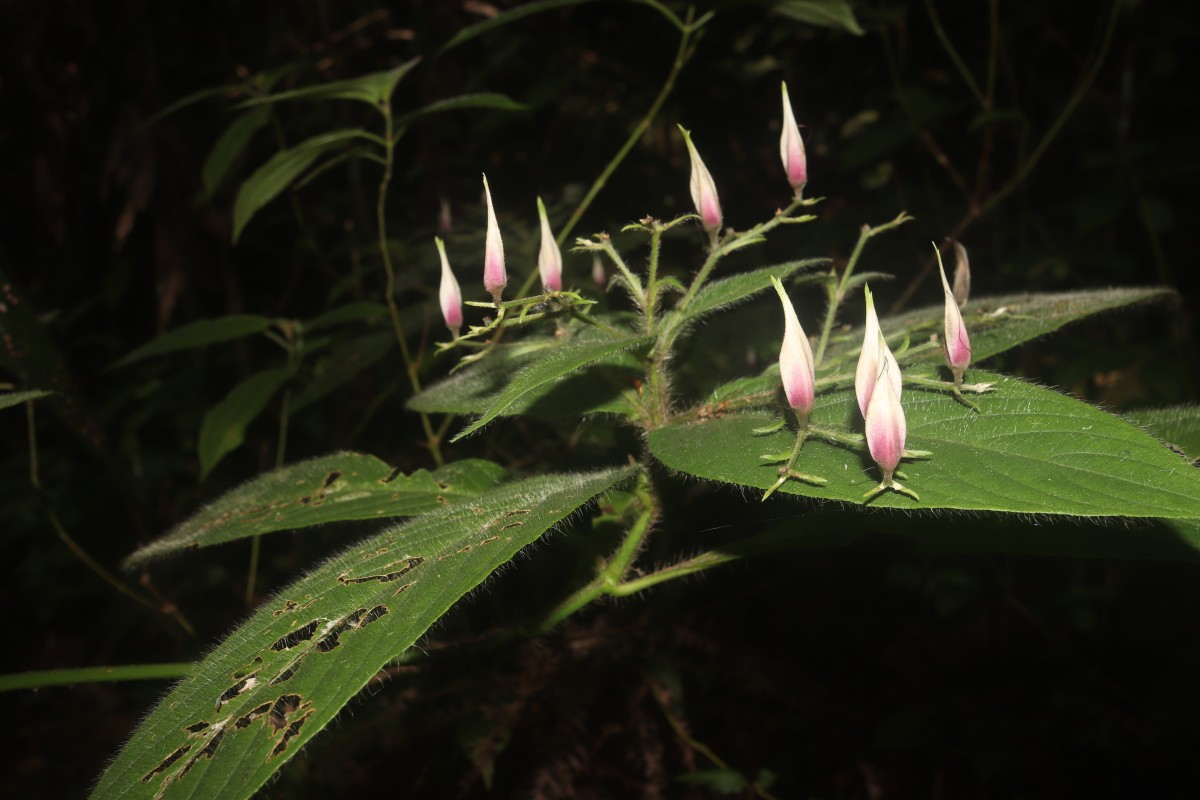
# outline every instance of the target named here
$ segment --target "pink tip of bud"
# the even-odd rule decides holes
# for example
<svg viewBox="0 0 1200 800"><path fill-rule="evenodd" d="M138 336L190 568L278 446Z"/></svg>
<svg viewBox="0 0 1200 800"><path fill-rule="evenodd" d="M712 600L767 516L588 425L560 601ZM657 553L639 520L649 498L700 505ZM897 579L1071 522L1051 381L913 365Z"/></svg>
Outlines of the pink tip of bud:
<svg viewBox="0 0 1200 800"><path fill-rule="evenodd" d="M870 454L882 472L884 484L890 482L904 451L906 435L906 422L900 398L894 388L893 380L881 373L894 371L898 377L899 371L893 357L889 353L884 356L880 374L865 417L865 433Z"/></svg>
<svg viewBox="0 0 1200 800"><path fill-rule="evenodd" d="M487 211L487 229L485 246L484 287L498 305L500 302L501 294L507 283L503 244L497 221L486 175L483 175L483 183L485 191Z"/></svg>
<svg viewBox="0 0 1200 800"><path fill-rule="evenodd" d="M717 232L721 228L723 218L716 187L711 175L707 169L691 139L690 132L679 126L689 152L691 167L689 190L703 227L711 233Z"/></svg>
<svg viewBox="0 0 1200 800"><path fill-rule="evenodd" d="M541 242L538 260L538 266L543 285L547 290L556 291L562 291L562 255L552 233L543 201L538 197L537 203L541 229Z"/></svg>
<svg viewBox="0 0 1200 800"><path fill-rule="evenodd" d="M443 242L440 238L435 238L435 243L438 250L441 262L441 281L439 291L439 299L442 313L446 326L457 339L463 323L462 300L460 287L450 267Z"/></svg>
<svg viewBox="0 0 1200 800"><path fill-rule="evenodd" d="M938 259L940 276L945 298L944 331L943 349L949 366L954 376L955 383L961 383L963 372L970 363L971 349L968 335L958 304L950 287L939 252L934 244Z"/></svg>
<svg viewBox="0 0 1200 800"><path fill-rule="evenodd" d="M597 286L603 288L607 282L607 274L605 270L603 262L598 254L594 254L591 273L593 280Z"/></svg>
<svg viewBox="0 0 1200 800"><path fill-rule="evenodd" d="M798 198L801 194L804 186L807 182L807 167L805 147L795 120L787 89L785 82L782 88L783 119L780 146L781 158L789 185L793 187Z"/></svg>
<svg viewBox="0 0 1200 800"><path fill-rule="evenodd" d="M801 425L805 425L814 405L815 379L813 358L809 342L802 328L790 299L778 279L772 277L772 283L781 300L785 318L785 329L779 359L782 382L789 405L794 410Z"/></svg>

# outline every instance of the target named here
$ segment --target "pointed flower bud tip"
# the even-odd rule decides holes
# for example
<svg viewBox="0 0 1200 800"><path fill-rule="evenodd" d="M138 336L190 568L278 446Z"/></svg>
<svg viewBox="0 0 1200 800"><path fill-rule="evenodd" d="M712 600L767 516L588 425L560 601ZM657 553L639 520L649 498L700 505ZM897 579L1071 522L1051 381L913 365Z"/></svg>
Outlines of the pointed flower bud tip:
<svg viewBox="0 0 1200 800"><path fill-rule="evenodd" d="M960 309L964 309L969 298L971 284L971 275L969 261L966 249L961 243L955 240L951 240L955 249L956 261L952 285L954 297Z"/></svg>
<svg viewBox="0 0 1200 800"><path fill-rule="evenodd" d="M487 210L487 229L485 246L484 287L498 305L504 288L507 283L503 245L486 176L484 174L483 179Z"/></svg>
<svg viewBox="0 0 1200 800"><path fill-rule="evenodd" d="M789 184L795 191L798 198L801 194L807 180L807 167L805 147L795 120L787 89L786 83L782 83L783 118L780 145L781 158Z"/></svg>
<svg viewBox="0 0 1200 800"><path fill-rule="evenodd" d="M856 371L855 388L860 411L865 418L868 405L873 392L876 378L880 371L880 350L878 344L880 330L872 295L868 285L864 285L866 308L866 319L864 327L864 336Z"/></svg>
<svg viewBox="0 0 1200 800"><path fill-rule="evenodd" d="M543 285L548 291L562 291L562 255L551 230L544 204L539 196L537 203L541 229L541 242L538 259L538 266Z"/></svg>
<svg viewBox="0 0 1200 800"><path fill-rule="evenodd" d="M781 377L788 403L795 412L801 425L805 424L813 408L815 384L814 364L810 344L802 328L790 299L778 279L772 277L772 283L781 300L785 318L785 329L779 359Z"/></svg>
<svg viewBox="0 0 1200 800"><path fill-rule="evenodd" d="M439 291L439 299L442 313L446 326L457 339L463 323L462 300L460 287L450 267L446 253L444 243L440 238L435 237L435 243L438 250L441 262L441 281Z"/></svg>
<svg viewBox="0 0 1200 800"><path fill-rule="evenodd" d="M945 298L944 331L943 349L956 384L961 383L963 372L970 363L971 351L968 334L962 318L961 312L949 284L939 252L935 243L934 248L938 259L940 276Z"/></svg>
<svg viewBox="0 0 1200 800"><path fill-rule="evenodd" d="M865 420L865 431L869 452L883 474L883 484L891 484L895 470L904 452L906 433L906 421L899 395L895 391L893 381L883 374L884 371L894 371L899 376L899 371L894 359L889 352L883 359L875 390L871 397Z"/></svg>
<svg viewBox="0 0 1200 800"><path fill-rule="evenodd" d="M716 187L711 175L707 169L691 139L690 132L679 126L688 149L691 163L691 171L689 189L698 215L704 228L711 233L718 231L722 224L722 214Z"/></svg>

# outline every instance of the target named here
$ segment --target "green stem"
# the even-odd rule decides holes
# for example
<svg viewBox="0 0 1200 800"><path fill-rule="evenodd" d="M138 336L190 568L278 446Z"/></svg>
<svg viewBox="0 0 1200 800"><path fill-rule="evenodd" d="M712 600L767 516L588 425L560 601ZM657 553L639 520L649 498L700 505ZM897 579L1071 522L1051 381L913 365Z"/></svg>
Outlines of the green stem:
<svg viewBox="0 0 1200 800"><path fill-rule="evenodd" d="M618 548L607 562L600 567L595 578L575 592L548 613L534 630L534 634L544 634L581 609L603 596L616 594L617 588L623 585L624 579L642 547L657 513L657 504L652 488L646 480L643 473L636 495L642 507Z"/></svg>
<svg viewBox="0 0 1200 800"><path fill-rule="evenodd" d="M187 674L193 664L185 662L56 669L0 675L0 692L58 686L120 681L159 680L181 678Z"/></svg>
<svg viewBox="0 0 1200 800"><path fill-rule="evenodd" d="M845 290L867 242L875 236L899 226L914 219L905 212L901 212L894 220L875 227L864 225L854 249L837 285L831 289L830 300L814 360L815 367L820 367L836 318L837 312L845 298Z"/></svg>
<svg viewBox="0 0 1200 800"><path fill-rule="evenodd" d="M945 30L931 0L926 0L925 5L936 34L953 63L970 90L982 107L986 110L989 106L988 101L980 90L973 76L967 68L949 36ZM989 83L993 72L989 70Z"/></svg>
<svg viewBox="0 0 1200 800"><path fill-rule="evenodd" d="M414 362L405 335L394 296L395 282L395 272L388 246L386 228L386 210L387 194L393 174L395 139L393 132L394 121L390 101L382 110L385 121L385 146L384 169L378 192L376 212L380 252L386 275L385 295L390 317L408 377L414 393L420 392L419 365ZM427 413L419 412L428 448L436 466L442 466L444 462L439 442Z"/></svg>
<svg viewBox="0 0 1200 800"><path fill-rule="evenodd" d="M35 490L40 490L39 466L35 419L34 400L26 401L26 409L28 433L30 474L31 483Z"/></svg>
<svg viewBox="0 0 1200 800"><path fill-rule="evenodd" d="M595 198L603 189L612 175L648 129L671 92L680 73L691 55L689 48L696 32L712 16L707 14L693 22L694 9L689 6L684 24L680 27L681 34L679 43L671 69L658 94L649 109L614 156L594 182L585 196L571 214L556 239L560 247L564 244ZM523 295L529 290L540 273L535 269L530 272L518 291L518 295ZM668 18L679 19L673 14L667 14Z"/></svg>
<svg viewBox="0 0 1200 800"><path fill-rule="evenodd" d="M657 276L662 234L662 227L655 221L651 234L648 270L648 278L646 287L644 312L646 321L646 332L650 335L654 335L655 321L655 314L657 302Z"/></svg>

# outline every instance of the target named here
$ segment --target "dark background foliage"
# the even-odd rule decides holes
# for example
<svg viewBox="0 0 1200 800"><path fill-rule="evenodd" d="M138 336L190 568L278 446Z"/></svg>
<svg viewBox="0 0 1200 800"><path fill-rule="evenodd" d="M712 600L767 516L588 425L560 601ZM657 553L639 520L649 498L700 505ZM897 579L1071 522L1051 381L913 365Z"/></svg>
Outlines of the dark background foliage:
<svg viewBox="0 0 1200 800"><path fill-rule="evenodd" d="M379 169L367 161L337 169L264 209L232 247L230 209L237 183L279 147L330 127L372 123L369 111L344 104L283 107L211 199L201 199L201 167L212 143L233 118L230 98L217 96L149 124L154 114L186 94L293 63L283 87L358 75L424 56L395 98L401 110L467 91L500 91L529 106L526 112L454 112L419 124L402 142L388 220L406 307L428 304L435 283L431 240L443 199L452 211L451 242L463 287L475 287L480 245L479 172L489 173L516 275L533 268L536 193L563 219L649 106L674 58L676 32L649 6L602 1L533 16L439 55L437 48L489 7L468 2L175 3L65 1L0 4L0 271L38 322L2 379L70 394L37 406L42 493L30 492L25 423L17 408L0 414L0 493L10 626L2 671L193 659L245 613L246 549L240 544L157 565L127 580L192 619L197 637L115 592L77 559L46 521L49 507L83 548L108 567L220 492L273 465L275 431L269 415L249 428L246 444L200 483L195 439L203 414L241 378L280 361L270 344L249 340L112 371L107 367L140 343L184 323L239 311L302 318L345 300L381 298L373 209ZM710 767L699 742L751 778L764 768L778 776L771 791L781 797L927 797L1195 796L1194 679L1200 606L1195 563L919 553L888 532L907 525L936 525L974 536L979 520L803 517L795 500L752 506L741 495L662 477L669 503L650 560L777 524L868 526L868 535L846 548L755 561L582 615L545 639L480 654L462 644L524 618L568 590L561 577L584 553L564 535L549 538L457 609L427 642L428 661L383 675L264 794L315 797L364 790L421 796L482 796L493 753L495 796L710 796L673 778ZM999 3L993 30L987 2L936 3L936 19L980 87L986 86L990 30L998 36L994 106L983 110L940 41L926 2L855 3L863 37L771 13L772 3L721 3L675 91L583 221L579 235L687 211L687 159L674 124L691 129L719 186L729 225L748 227L785 198L777 153L778 81L786 79L809 142L811 193L825 197L819 221L743 260L823 255L845 260L859 228L907 209L918 221L872 246L862 268L897 275L876 290L883 310L937 301L927 243L953 232L971 249L975 294L1156 283L1181 289L1181 303L1104 318L1004 357L997 365L1118 409L1196 401L1193 255L1196 251L1195 10L1161 2L1126 2L1093 82L1087 83L1111 10L1100 3ZM0 793L79 796L163 688L161 684L98 684L5 696L10 722ZM427 465L395 352L292 420L289 461L344 448L365 450L407 470ZM491 457L522 472L612 459L610 427L513 420L447 453ZM683 391L694 391L773 357L777 332L749 308L712 323L689 346ZM265 593L365 529L336 527L267 539L258 584ZM568 282L585 285L590 259L567 255ZM1076 93L1078 102L1034 164L1030 159ZM1104 530L1042 523L1048 537ZM616 432L621 458L641 445L629 432ZM667 242L683 270L695 251Z"/></svg>

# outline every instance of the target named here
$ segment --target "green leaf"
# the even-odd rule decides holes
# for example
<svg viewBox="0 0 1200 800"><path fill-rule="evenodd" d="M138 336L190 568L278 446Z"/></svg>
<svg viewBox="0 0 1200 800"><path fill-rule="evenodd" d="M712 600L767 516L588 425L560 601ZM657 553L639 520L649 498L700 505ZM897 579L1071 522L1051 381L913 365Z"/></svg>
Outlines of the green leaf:
<svg viewBox="0 0 1200 800"><path fill-rule="evenodd" d="M244 103L239 107L248 107L292 100L311 100L322 101L340 99L358 100L379 108L388 104L398 82L420 62L419 57L391 69L363 75L356 78L334 81L282 92L253 99Z"/></svg>
<svg viewBox="0 0 1200 800"><path fill-rule="evenodd" d="M123 366L148 357L162 355L183 350L200 348L208 345L236 339L266 331L271 325L271 319L256 315L230 315L212 319L193 322L167 332L137 348L113 364L111 368Z"/></svg>
<svg viewBox="0 0 1200 800"><path fill-rule="evenodd" d="M782 280L797 272L830 265L832 261L823 257L787 262L732 276L707 284L697 293L693 302L679 314L683 321L690 321L718 309L733 306L771 287L771 276Z"/></svg>
<svg viewBox="0 0 1200 800"><path fill-rule="evenodd" d="M430 386L410 399L407 405L410 409L428 413L482 414L494 405L517 372L538 359L546 351L559 345L559 339L538 337L492 347L487 357ZM619 352L597 361L585 372L571 376L562 381L545 384L523 395L502 411L501 416L528 414L546 418L604 413L628 414L632 409L623 397L643 370L640 364L629 353Z"/></svg>
<svg viewBox="0 0 1200 800"><path fill-rule="evenodd" d="M58 392L45 390L24 390L26 391L6 392L0 393L0 409L3 409L20 405L27 402L58 394Z"/></svg>
<svg viewBox="0 0 1200 800"><path fill-rule="evenodd" d="M1037 294L1019 294L971 299L963 314L972 345L972 363L977 363L1087 317L1140 303L1168 301L1178 297L1172 290L1154 287ZM881 327L889 342L897 343L907 335L915 342L926 341L931 334L943 335L944 305L940 300L937 304L881 319ZM824 366L857 362L863 334L861 324L849 333L831 340ZM917 363L942 363L943 357L940 348L932 347L923 351L896 357L901 365ZM856 308L848 313L857 319L861 314L861 298Z"/></svg>
<svg viewBox="0 0 1200 800"><path fill-rule="evenodd" d="M170 530L167 534L139 548L124 561L124 568L133 569L151 560L184 551L274 532L350 520L378 519L424 514L478 495L506 477L504 469L490 462L473 459L454 462L432 473L421 469L407 476L372 455L342 451L266 472L221 497Z"/></svg>
<svg viewBox="0 0 1200 800"><path fill-rule="evenodd" d="M387 331L356 338L338 344L316 365L314 379L297 394L290 405L290 411L294 414L325 397L351 380L362 371L379 361L397 345L394 332Z"/></svg>
<svg viewBox="0 0 1200 800"><path fill-rule="evenodd" d="M232 242L236 243L244 227L257 212L287 188L324 153L364 134L361 129L346 129L323 134L308 139L293 147L279 152L253 172L241 186L236 197L233 212L234 228Z"/></svg>
<svg viewBox="0 0 1200 800"><path fill-rule="evenodd" d="M342 710L385 664L403 655L449 608L523 548L597 496L633 476L633 467L570 475L547 475L507 484L473 499L388 529L329 560L283 590L215 648L150 713L100 779L93 798L248 798Z"/></svg>
<svg viewBox="0 0 1200 800"><path fill-rule="evenodd" d="M580 335L573 340L548 349L514 375L484 414L477 420L455 436L451 441L457 441L475 432L523 399L527 399L541 389L588 365L624 351L649 344L652 337L612 337L607 335L598 338Z"/></svg>
<svg viewBox="0 0 1200 800"><path fill-rule="evenodd" d="M369 302L356 302L331 309L303 323L303 329L308 332L355 322L367 322L387 316L387 308L384 304Z"/></svg>
<svg viewBox="0 0 1200 800"><path fill-rule="evenodd" d="M201 171L204 188L201 197L205 203L212 198L230 172L236 160L246 148L256 132L266 125L270 117L270 110L264 107L252 110L241 115L218 137L207 157Z"/></svg>
<svg viewBox="0 0 1200 800"><path fill-rule="evenodd" d="M156 663L154 664L90 667L41 670L0 675L0 692L58 686L105 682L173 679L183 677L191 667L191 663Z"/></svg>
<svg viewBox="0 0 1200 800"><path fill-rule="evenodd" d="M261 413L271 398L293 374L292 367L281 367L252 375L233 388L226 397L205 414L198 437L198 446L202 481L222 458L242 444L246 426Z"/></svg>
<svg viewBox="0 0 1200 800"><path fill-rule="evenodd" d="M888 491L871 502L872 506L914 509L942 508L1081 516L1200 518L1200 472L1134 425L1070 397L1009 377L971 370L968 381L996 381L996 392L973 397L982 413L974 413L944 393L906 387L904 393L908 448L933 451L931 459L902 462L903 484L920 494L920 503ZM711 407L698 423L676 423L649 433L650 451L668 467L696 476L766 490L778 476L776 467L759 463L759 454L789 450L795 435L787 429L766 437L750 433L778 418L778 412L720 414ZM880 477L866 453L812 439L805 444L796 469L828 479L826 486L813 486L790 480L779 491L858 504ZM819 394L812 415L812 424L848 432L847 424L860 425L852 386Z"/></svg>
<svg viewBox="0 0 1200 800"><path fill-rule="evenodd" d="M397 127L405 125L423 116L455 110L476 108L511 111L525 111L529 107L515 101L502 94L496 93L472 93L449 98L434 102L422 108L401 117Z"/></svg>
<svg viewBox="0 0 1200 800"><path fill-rule="evenodd" d="M535 14L557 8L583 4L592 0L533 0L459 30L438 52L440 54L494 29Z"/></svg>
<svg viewBox="0 0 1200 800"><path fill-rule="evenodd" d="M220 96L242 88L239 84L232 84L205 88L174 101L156 113L146 121L145 125L152 125L184 108L210 98Z"/></svg>
<svg viewBox="0 0 1200 800"><path fill-rule="evenodd" d="M713 769L686 773L676 776L675 781L681 783L702 787L714 793L726 795L744 793L748 785L746 778L737 771L730 769Z"/></svg>
<svg viewBox="0 0 1200 800"><path fill-rule="evenodd" d="M856 36L863 36L864 32L858 23L850 5L846 0L792 0L773 6L775 12L804 23L844 30Z"/></svg>
<svg viewBox="0 0 1200 800"><path fill-rule="evenodd" d="M1141 409L1121 413L1124 417L1147 428L1156 436L1170 445L1178 448L1192 460L1200 459L1200 406L1190 405L1182 405L1157 409Z"/></svg>

